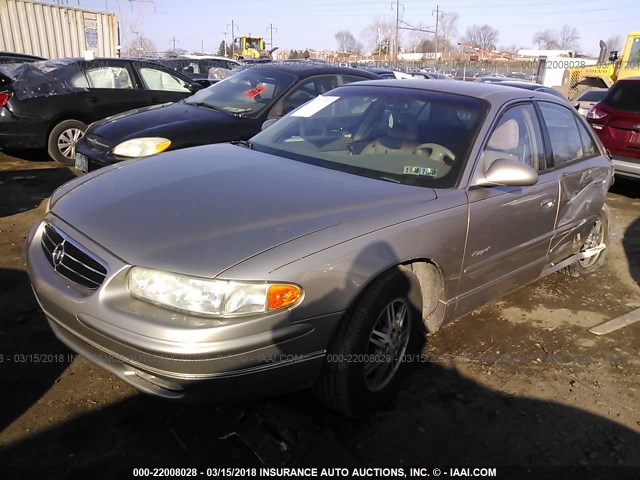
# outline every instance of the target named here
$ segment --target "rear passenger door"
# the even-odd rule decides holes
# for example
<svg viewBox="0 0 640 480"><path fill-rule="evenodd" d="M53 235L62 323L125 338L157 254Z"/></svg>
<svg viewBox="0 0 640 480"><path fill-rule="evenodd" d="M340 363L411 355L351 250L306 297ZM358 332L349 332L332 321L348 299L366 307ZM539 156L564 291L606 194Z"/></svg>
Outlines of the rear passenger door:
<svg viewBox="0 0 640 480"><path fill-rule="evenodd" d="M538 277L542 271L553 234L558 202L558 181L556 176L546 172L543 136L537 113L532 103L527 102L511 106L502 114L487 141L475 169L474 179L484 173L495 160L502 159L517 160L530 166L539 172L539 180L535 185L522 187L500 186L475 188L468 191L469 205L469 217L468 236L460 285L459 312L465 312L507 293L513 289Z"/></svg>
<svg viewBox="0 0 640 480"><path fill-rule="evenodd" d="M591 227L592 220L598 216L605 201L609 183L608 176L610 169L610 163L601 156L592 132L574 110L559 104L548 102L537 102L546 127L545 136L551 152L549 174L555 176L559 183L560 196L554 237L550 248L549 261L555 264L578 252Z"/></svg>
<svg viewBox="0 0 640 480"><path fill-rule="evenodd" d="M138 73L140 77L143 89L142 95L148 105L153 105L170 102L175 102L192 95L192 83L187 81L176 75L169 69L155 65L140 62L135 64Z"/></svg>
<svg viewBox="0 0 640 480"><path fill-rule="evenodd" d="M129 62L114 60L103 60L88 61L83 64L83 70L87 81L88 91L86 95L87 103L92 121L98 120L111 115L142 106L145 104L140 94Z"/></svg>

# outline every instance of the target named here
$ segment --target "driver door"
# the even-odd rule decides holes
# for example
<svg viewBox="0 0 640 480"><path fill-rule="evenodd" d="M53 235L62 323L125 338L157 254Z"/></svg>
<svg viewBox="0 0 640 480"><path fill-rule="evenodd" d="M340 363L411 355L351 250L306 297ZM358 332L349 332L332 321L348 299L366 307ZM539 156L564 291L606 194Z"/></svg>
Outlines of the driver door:
<svg viewBox="0 0 640 480"><path fill-rule="evenodd" d="M531 102L513 106L503 113L487 142L476 166L476 173L484 173L496 159L515 159L527 164L538 171L539 179L535 185L522 187L500 186L475 188L468 191L469 207L468 237L459 289L460 295L457 312L463 314L537 278L542 271L553 234L559 199L559 188L557 176L552 173L545 173L545 161L542 132L536 112Z"/></svg>

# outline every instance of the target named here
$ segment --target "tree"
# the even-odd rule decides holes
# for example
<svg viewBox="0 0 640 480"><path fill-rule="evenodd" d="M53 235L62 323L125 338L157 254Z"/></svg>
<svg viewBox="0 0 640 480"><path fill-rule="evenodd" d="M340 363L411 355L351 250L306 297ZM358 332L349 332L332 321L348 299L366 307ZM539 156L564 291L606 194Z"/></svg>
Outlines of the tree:
<svg viewBox="0 0 640 480"><path fill-rule="evenodd" d="M577 50L579 47L578 41L580 36L576 28L566 25L559 31L549 29L537 32L534 34L533 41L539 49L550 49L573 50Z"/></svg>
<svg viewBox="0 0 640 480"><path fill-rule="evenodd" d="M499 37L499 32L487 24L480 26L474 24L472 27L467 28L465 36L463 38L464 42L479 48L487 50L493 50Z"/></svg>
<svg viewBox="0 0 640 480"><path fill-rule="evenodd" d="M155 44L151 40L147 38L142 35L139 35L131 41L127 47L126 52L126 56L137 57L147 57L155 55L157 51Z"/></svg>
<svg viewBox="0 0 640 480"><path fill-rule="evenodd" d="M338 43L338 49L343 52L355 53L358 49L358 43L354 36L348 31L342 31L336 32L335 38Z"/></svg>
<svg viewBox="0 0 640 480"><path fill-rule="evenodd" d="M446 53L447 50L452 48L452 44L451 40L457 35L457 23L460 16L454 12L449 12L441 14L438 26L438 49Z"/></svg>
<svg viewBox="0 0 640 480"><path fill-rule="evenodd" d="M373 23L366 27L361 36L366 40L373 53L379 55L385 55L390 53L390 48L392 43L392 39L395 38L395 21L380 19L376 19Z"/></svg>
<svg viewBox="0 0 640 480"><path fill-rule="evenodd" d="M559 40L560 49L567 50L579 50L579 42L580 36L577 29L566 24L560 31L558 36Z"/></svg>
<svg viewBox="0 0 640 480"><path fill-rule="evenodd" d="M533 37L533 41L537 46L538 49L551 50L555 49L559 49L559 45L556 33L550 29L545 30L536 32Z"/></svg>
<svg viewBox="0 0 640 480"><path fill-rule="evenodd" d="M226 56L230 54L230 46L228 45L227 44L226 40L222 40L219 45L218 51L218 55L222 56Z"/></svg>
<svg viewBox="0 0 640 480"><path fill-rule="evenodd" d="M414 53L419 51L420 46L433 34L431 34L420 30L427 30L429 27L422 22L420 22L414 26L419 30L415 30L409 31L409 38L408 43L409 47Z"/></svg>
<svg viewBox="0 0 640 480"><path fill-rule="evenodd" d="M419 46L417 50L418 53L430 53L435 51L435 45L434 41L430 39L425 39Z"/></svg>

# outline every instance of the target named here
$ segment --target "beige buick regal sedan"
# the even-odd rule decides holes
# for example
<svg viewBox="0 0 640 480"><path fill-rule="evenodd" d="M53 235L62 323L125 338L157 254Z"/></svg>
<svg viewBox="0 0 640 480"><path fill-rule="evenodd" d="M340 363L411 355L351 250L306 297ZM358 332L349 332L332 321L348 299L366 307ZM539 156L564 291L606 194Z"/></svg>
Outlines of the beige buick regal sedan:
<svg viewBox="0 0 640 480"><path fill-rule="evenodd" d="M603 264L608 240L608 218L605 197L612 180L612 165L598 139L569 104L551 95L498 85L432 80L354 82L320 96L269 126L248 142L191 148L115 165L69 182L53 194L45 217L29 232L25 259L36 296L55 334L69 347L144 392L171 399L248 399L311 386L329 407L350 416L359 416L389 401L425 338L425 334L523 285L556 271L582 276Z"/></svg>

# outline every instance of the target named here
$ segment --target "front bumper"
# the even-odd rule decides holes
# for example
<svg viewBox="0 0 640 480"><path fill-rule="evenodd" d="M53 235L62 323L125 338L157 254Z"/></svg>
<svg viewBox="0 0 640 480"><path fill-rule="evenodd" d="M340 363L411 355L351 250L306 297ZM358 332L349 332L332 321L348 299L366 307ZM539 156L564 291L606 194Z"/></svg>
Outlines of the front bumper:
<svg viewBox="0 0 640 480"><path fill-rule="evenodd" d="M113 157L108 151L100 151L89 148L84 137L76 146L76 152L81 154L87 157L88 171L89 172L129 159Z"/></svg>
<svg viewBox="0 0 640 480"><path fill-rule="evenodd" d="M25 248L27 268L35 295L57 337L72 349L143 392L170 399L196 399L207 397L216 400L242 399L249 395L258 397L311 386L319 374L331 333L342 315L338 313L293 323L289 321L289 311L243 320L212 320L178 314L136 299L126 293L124 282L130 266L54 216L49 215L46 221L108 264L108 274L103 284L94 291L74 283L56 272L46 258L41 247L43 223L35 226L30 233Z"/></svg>

